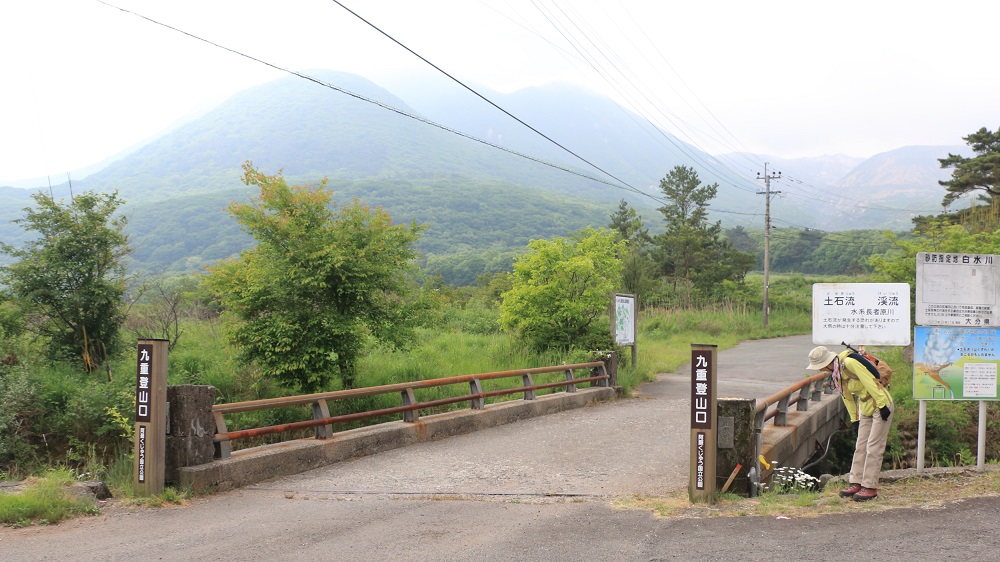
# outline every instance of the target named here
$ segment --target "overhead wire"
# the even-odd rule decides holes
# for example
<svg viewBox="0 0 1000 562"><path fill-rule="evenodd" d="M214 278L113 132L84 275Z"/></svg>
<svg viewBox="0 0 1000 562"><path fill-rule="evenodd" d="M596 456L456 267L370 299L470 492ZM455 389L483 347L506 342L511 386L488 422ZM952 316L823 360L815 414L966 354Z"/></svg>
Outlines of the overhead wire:
<svg viewBox="0 0 1000 562"><path fill-rule="evenodd" d="M661 128L649 117L649 110L644 108L643 100L678 130L687 136L691 146L696 147L697 143L677 121L683 122L689 127L693 127L678 116L663 109L663 104L652 101L643 89L638 87L625 71L631 72L629 65L599 38L597 39L603 46L597 44L591 35L596 35L592 31L582 29L573 17L555 2L552 2L563 18L543 7L537 0L532 0L532 4L550 24L589 64L592 69L610 86L625 99L632 109L645 120L667 140L693 161L697 161L708 170L720 175L720 179L725 179L726 173L719 174L719 168L696 153L680 145L670 136L665 134ZM631 87L630 92L637 92L640 99L636 102L631 95L620 87L613 75L621 77ZM737 184L745 178L736 173L730 180L735 179L737 183L731 184L738 189L749 191L753 190ZM589 52L585 45L590 44L596 54ZM723 165L724 171L732 173L732 170ZM608 64L600 63L602 59ZM569 22L564 24L561 19ZM577 32L574 36L573 29Z"/></svg>
<svg viewBox="0 0 1000 562"><path fill-rule="evenodd" d="M511 113L474 89L419 54L343 4L338 0L330 0L381 34L418 58L462 87L532 131L576 158L625 186L629 186L632 190L639 191L628 183L586 159L576 153Z"/></svg>
<svg viewBox="0 0 1000 562"><path fill-rule="evenodd" d="M109 3L104 0L96 0L97 2L182 34L215 47L283 72L287 73L365 102L370 103L403 116L491 147L534 162L596 182L650 197L650 195L605 172L598 167L594 167L622 184L620 185L529 155L474 136L423 117L335 85L301 72L292 70L225 46L170 25L135 12ZM653 197L657 201L663 201Z"/></svg>
<svg viewBox="0 0 1000 562"><path fill-rule="evenodd" d="M280 71L290 74L366 102L371 103L390 111L480 143L552 168L612 187L629 191L644 196L662 204L667 202L661 198L656 197L637 188L607 172L559 144L512 114L503 109L460 81L449 75L429 61L394 39L393 41L434 67L522 124L536 132L551 142L620 183L620 185L517 151L502 146L400 109L374 99L356 93L306 74L286 68L201 37L175 27L102 0L96 0L101 3L150 22L183 34L192 38ZM723 209L712 209L717 212L731 214L747 214ZM359 16L358 17L384 35L389 36ZM336 0L331 0L335 3L353 13Z"/></svg>

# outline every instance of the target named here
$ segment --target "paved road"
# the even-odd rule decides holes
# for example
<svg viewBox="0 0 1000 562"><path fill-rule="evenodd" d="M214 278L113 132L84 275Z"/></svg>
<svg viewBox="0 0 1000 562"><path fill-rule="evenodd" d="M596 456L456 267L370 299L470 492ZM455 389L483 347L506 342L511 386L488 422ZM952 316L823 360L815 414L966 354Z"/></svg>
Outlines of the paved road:
<svg viewBox="0 0 1000 562"><path fill-rule="evenodd" d="M866 529L875 535L859 547L879 559L995 558L1000 510L996 500L966 501L938 511L906 510L883 513L780 521L773 518L657 519L647 512L615 510L610 500L631 494L664 495L685 489L687 478L688 373L684 368L642 388L639 397L534 419L334 465L276 481L195 500L185 508L146 510L112 509L98 517L81 519L51 528L0 529L1 560L179 560L206 559L253 560L383 560L393 558L420 560L649 560L661 559L754 560L795 557L809 559L842 558L847 529ZM720 354L720 395L762 397L801 379L810 345L808 336L742 344Z"/></svg>

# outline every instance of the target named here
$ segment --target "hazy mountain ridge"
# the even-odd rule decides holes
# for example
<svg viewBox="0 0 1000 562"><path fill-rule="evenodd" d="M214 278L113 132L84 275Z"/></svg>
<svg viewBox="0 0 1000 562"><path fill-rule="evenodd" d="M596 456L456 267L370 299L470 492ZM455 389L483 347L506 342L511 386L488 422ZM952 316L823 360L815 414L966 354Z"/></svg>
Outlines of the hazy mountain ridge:
<svg viewBox="0 0 1000 562"><path fill-rule="evenodd" d="M303 183L329 177L337 198L360 198L365 204L383 205L395 218L429 225L420 248L429 255L446 255L449 251L522 246L528 239L561 235L588 225L605 227L620 198L628 199L655 231L660 225L657 200L580 176L585 175L615 183L594 165L643 192L658 196L657 182L677 164L695 166L704 183L720 182L715 208L741 211L717 216L726 223L761 228L764 198L755 192L764 186L742 170L755 162L769 162L769 172L781 171L784 177L774 188L787 192L772 207L774 217L792 217L798 225L824 229L857 228L843 219L857 213L857 201L880 201L890 208L866 212L867 228L907 228L914 213L904 209L936 208L944 193L937 180L948 176L935 160L964 147L906 147L864 160L840 155L793 159L748 154L711 156L656 128L601 96L567 85L532 88L509 94L488 93L492 100L590 163L584 162L467 92L451 89L439 95L410 96L412 106L363 77L319 70L310 74L346 90L534 158L579 172L573 174L491 147L293 76L243 91L197 119L176 128L74 185L73 189L119 190L126 201L138 262L145 268L186 272L238 251L250 242L224 210L227 201L252 195L240 182L240 165L248 159L268 174L282 169L290 182ZM25 190L0 189L0 237L7 242L21 240L21 228L10 223L30 201ZM57 196L69 194L65 184L52 188ZM818 201L827 209L814 213Z"/></svg>

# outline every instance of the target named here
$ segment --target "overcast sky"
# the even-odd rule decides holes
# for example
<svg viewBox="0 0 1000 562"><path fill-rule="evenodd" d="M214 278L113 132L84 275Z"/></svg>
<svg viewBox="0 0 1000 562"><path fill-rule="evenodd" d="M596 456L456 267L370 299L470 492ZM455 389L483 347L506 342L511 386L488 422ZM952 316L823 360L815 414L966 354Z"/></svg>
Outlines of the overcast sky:
<svg viewBox="0 0 1000 562"><path fill-rule="evenodd" d="M963 145L962 137L982 127L1000 128L1000 73L992 60L1000 11L999 2L959 0L943 3L886 0L803 2L596 0L340 0L345 6L460 80L505 92L554 81L569 81L606 94L708 153L744 151L787 157L844 154L863 157L907 145ZM211 107L244 88L284 76L281 72L142 19L141 15L281 67L297 70L330 69L362 74L401 97L437 72L331 0L106 0L132 14L95 0L4 0L0 8L0 181L56 176L97 163Z"/></svg>

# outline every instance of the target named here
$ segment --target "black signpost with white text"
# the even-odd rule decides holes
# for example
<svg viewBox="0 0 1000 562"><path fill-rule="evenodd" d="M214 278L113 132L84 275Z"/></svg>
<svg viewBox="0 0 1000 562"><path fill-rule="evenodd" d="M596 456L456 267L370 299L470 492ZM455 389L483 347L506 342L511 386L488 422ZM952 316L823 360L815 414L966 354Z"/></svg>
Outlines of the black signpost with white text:
<svg viewBox="0 0 1000 562"><path fill-rule="evenodd" d="M163 490L165 481L165 455L167 415L166 402L168 341L160 339L138 340L137 353L136 400L134 450L134 479L136 495L147 496L159 493Z"/></svg>
<svg viewBox="0 0 1000 562"><path fill-rule="evenodd" d="M692 503L714 503L716 490L717 396L717 345L692 344L691 365L692 374L691 385L691 401L690 472L689 497Z"/></svg>

